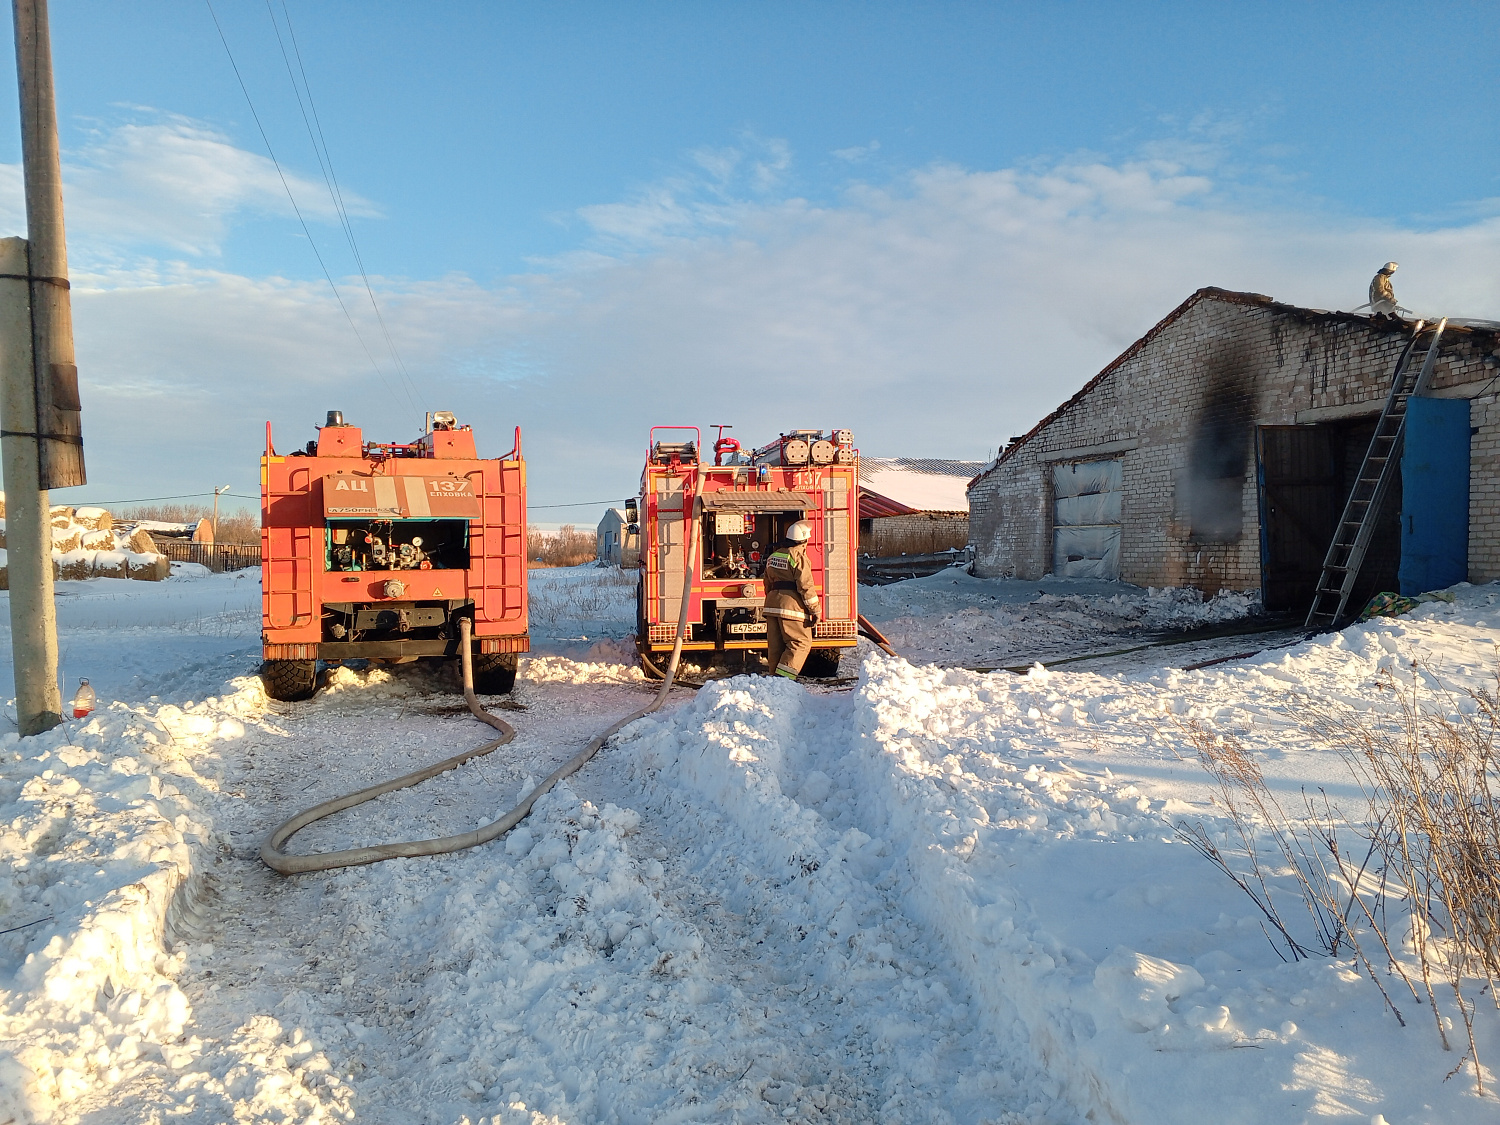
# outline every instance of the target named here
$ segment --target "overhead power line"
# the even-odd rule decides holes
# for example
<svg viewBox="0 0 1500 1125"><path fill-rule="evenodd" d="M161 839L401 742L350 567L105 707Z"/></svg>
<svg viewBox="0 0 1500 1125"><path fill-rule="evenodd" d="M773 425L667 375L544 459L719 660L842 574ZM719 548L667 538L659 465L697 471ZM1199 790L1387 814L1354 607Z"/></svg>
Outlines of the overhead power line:
<svg viewBox="0 0 1500 1125"><path fill-rule="evenodd" d="M170 496L121 500L97 501L89 501L75 506L79 507L101 506L145 503L181 499L189 499L214 495L213 490L194 494L182 494ZM261 496L229 493L220 493L218 495L250 500L260 500Z"/></svg>
<svg viewBox="0 0 1500 1125"><path fill-rule="evenodd" d="M271 1L264 0L299 108L334 207L365 288L371 306L392 359L409 392L421 399L421 393L400 355L374 294L336 174L316 107L286 1L281 0L282 14L297 63L295 74ZM301 77L300 87L297 76L298 72Z"/></svg>
<svg viewBox="0 0 1500 1125"><path fill-rule="evenodd" d="M280 179L289 201L339 306L386 391L394 397L396 392L390 385L354 320L321 254L286 178L229 44L226 35L210 0L204 0L261 137ZM414 412L420 411L409 390L406 390L406 398Z"/></svg>
<svg viewBox="0 0 1500 1125"><path fill-rule="evenodd" d="M582 507L592 507L600 505L614 505L620 502L617 497L602 501L539 505L528 505L528 510L552 509Z"/></svg>

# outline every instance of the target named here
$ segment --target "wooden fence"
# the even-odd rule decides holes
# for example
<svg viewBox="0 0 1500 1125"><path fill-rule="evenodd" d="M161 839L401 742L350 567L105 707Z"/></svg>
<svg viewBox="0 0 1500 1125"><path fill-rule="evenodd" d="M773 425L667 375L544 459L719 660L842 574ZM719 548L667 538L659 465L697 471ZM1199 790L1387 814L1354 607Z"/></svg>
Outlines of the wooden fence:
<svg viewBox="0 0 1500 1125"><path fill-rule="evenodd" d="M157 550L171 561L198 563L217 573L261 566L261 548L259 544L243 544L223 543L207 544L176 539L152 537Z"/></svg>

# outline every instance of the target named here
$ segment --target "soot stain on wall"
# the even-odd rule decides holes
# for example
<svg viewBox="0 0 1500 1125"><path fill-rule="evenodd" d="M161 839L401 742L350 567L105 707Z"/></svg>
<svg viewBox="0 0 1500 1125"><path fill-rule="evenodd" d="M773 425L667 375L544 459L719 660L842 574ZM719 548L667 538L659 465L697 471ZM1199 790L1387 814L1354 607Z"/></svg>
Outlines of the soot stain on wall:
<svg viewBox="0 0 1500 1125"><path fill-rule="evenodd" d="M1243 500L1246 475L1250 462L1256 399L1256 380L1254 370L1240 345L1230 343L1203 365L1203 396L1192 424L1187 463L1182 478L1191 540L1200 543L1232 542L1242 536L1244 520Z"/></svg>

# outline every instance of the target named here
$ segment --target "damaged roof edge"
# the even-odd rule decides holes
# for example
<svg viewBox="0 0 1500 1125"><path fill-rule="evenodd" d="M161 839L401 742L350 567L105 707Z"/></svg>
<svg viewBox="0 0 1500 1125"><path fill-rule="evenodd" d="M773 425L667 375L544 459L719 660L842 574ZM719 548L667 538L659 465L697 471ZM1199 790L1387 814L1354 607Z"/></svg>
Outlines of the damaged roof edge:
<svg viewBox="0 0 1500 1125"><path fill-rule="evenodd" d="M1282 303L1262 294L1232 291L1210 286L1196 291L1081 387L1078 391L1003 450L988 467L970 481L970 488L1010 458L1012 454L1030 441L1087 396L1104 380L1141 351L1166 329L1199 303L1210 299L1224 303L1263 307L1305 322L1348 323L1387 333L1407 332L1414 322L1392 317L1377 318L1356 313L1311 309ZM1497 336L1494 329L1450 321L1450 331Z"/></svg>

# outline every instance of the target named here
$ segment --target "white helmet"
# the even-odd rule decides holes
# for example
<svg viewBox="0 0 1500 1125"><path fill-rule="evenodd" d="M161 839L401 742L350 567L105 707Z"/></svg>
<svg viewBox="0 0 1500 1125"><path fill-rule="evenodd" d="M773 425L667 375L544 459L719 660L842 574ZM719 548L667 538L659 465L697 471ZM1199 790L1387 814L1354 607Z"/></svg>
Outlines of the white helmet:
<svg viewBox="0 0 1500 1125"><path fill-rule="evenodd" d="M812 538L812 528L810 523L805 520L798 520L789 526L785 532L785 538L794 543L806 542Z"/></svg>

